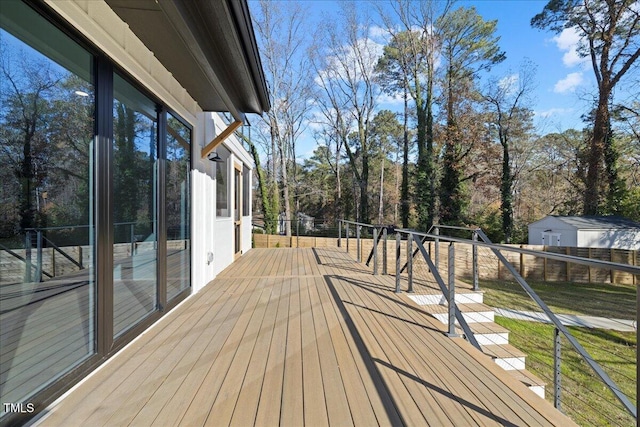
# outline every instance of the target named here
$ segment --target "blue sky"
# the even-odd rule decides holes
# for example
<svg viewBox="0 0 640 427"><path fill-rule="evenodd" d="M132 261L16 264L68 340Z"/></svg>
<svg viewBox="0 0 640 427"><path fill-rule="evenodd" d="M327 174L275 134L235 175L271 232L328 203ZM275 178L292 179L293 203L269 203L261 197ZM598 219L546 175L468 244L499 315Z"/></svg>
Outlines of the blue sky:
<svg viewBox="0 0 640 427"><path fill-rule="evenodd" d="M535 124L539 134L563 131L570 128L581 129L585 126L580 117L589 110L591 96L596 90L595 81L590 63L583 58L579 58L575 52L575 44L578 40L573 33L565 31L561 35L532 28L530 22L535 15L543 10L548 0L458 0L453 7L475 7L484 20L498 20L497 33L500 38L500 47L506 54L506 60L492 69L490 73L485 73L483 78L498 78L517 73L525 60L531 61L538 68L535 75L536 87L530 107L535 111ZM301 0L302 4L308 8L312 19L321 20L323 15L339 13L341 0ZM367 8L374 23L382 24L376 15L370 0L356 1L357 7ZM401 109L401 105L381 104L380 108ZM309 147L309 151L299 154L303 157L309 156L315 147ZM387 0L379 0L381 5L389 4Z"/></svg>

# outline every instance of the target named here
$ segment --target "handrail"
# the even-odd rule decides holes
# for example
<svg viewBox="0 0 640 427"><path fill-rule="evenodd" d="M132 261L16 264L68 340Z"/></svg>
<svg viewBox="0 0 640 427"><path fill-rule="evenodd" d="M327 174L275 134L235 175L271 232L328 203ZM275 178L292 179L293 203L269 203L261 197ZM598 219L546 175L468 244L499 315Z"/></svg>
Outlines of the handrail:
<svg viewBox="0 0 640 427"><path fill-rule="evenodd" d="M417 246L423 257L427 263L443 294L446 298L450 307L453 305L455 316L463 330L467 339L473 346L482 351L480 346L469 326L458 307L455 301L451 301L447 294L449 294L447 288L436 267L431 260L429 255L421 242L414 239Z"/></svg>
<svg viewBox="0 0 640 427"><path fill-rule="evenodd" d="M499 250L491 248L494 254L495 254L529 296L534 300L556 327L565 337L574 348L605 384L632 415L637 418L637 409L630 401L627 396L622 393L619 388L600 366L589 354L573 336L556 316L535 292L525 280ZM486 242L490 240L483 231L479 229L477 231L482 240Z"/></svg>
<svg viewBox="0 0 640 427"><path fill-rule="evenodd" d="M474 244L480 247L485 247L491 249L503 250L532 256L585 265L597 268L618 270L633 274L640 275L640 266L636 266L608 261L591 259L569 255L537 251L529 249L508 246L491 243L481 242L479 241L475 242L465 239L448 236L430 234L404 229L395 229L399 232L411 232L415 235L452 242L470 244Z"/></svg>
<svg viewBox="0 0 640 427"><path fill-rule="evenodd" d="M564 254L558 254L502 245L494 244L480 228L445 226L438 225L431 228L446 229L459 229L473 231L474 235L473 240L435 234L420 232L414 230L398 228L394 230L397 234L396 240L398 246L400 241L400 234L406 234L408 242L415 241L417 248L413 254L408 253L409 274L411 278L411 259L420 251L443 294L449 300L446 286L423 244L428 239L456 243L461 243L490 249L513 276L518 283L542 310L556 328L556 347L558 347L559 334L563 334L572 346L631 415L637 420L637 408L621 390L602 368L589 354L536 293L510 262L506 258L501 251L507 251L549 259L584 265L597 268L622 271L633 274L640 275L640 266L636 266L608 261L596 260ZM470 342L476 347L480 348L462 315L453 301L455 316ZM559 348L555 349L556 376L559 376ZM372 225L343 220L343 222L366 227L376 227ZM560 403L559 394L556 394L555 402L558 409ZM397 249L396 268L399 268L399 253ZM453 295L453 284L451 282L449 292ZM399 281L395 290L399 293ZM408 244L408 252L412 252ZM450 258L452 253L450 247ZM452 329L450 324L450 335Z"/></svg>

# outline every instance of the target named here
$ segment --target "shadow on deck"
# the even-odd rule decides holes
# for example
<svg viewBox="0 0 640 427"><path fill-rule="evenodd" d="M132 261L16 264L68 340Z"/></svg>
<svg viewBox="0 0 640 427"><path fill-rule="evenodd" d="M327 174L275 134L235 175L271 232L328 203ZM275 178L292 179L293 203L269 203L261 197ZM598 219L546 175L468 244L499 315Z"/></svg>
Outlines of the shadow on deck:
<svg viewBox="0 0 640 427"><path fill-rule="evenodd" d="M570 420L513 378L462 339L445 337L444 327L403 294L394 294L395 281L391 276L372 276L370 270L337 249L253 249L224 271L203 290L185 301L52 407L48 408L39 421L42 425L190 425L359 425L573 425Z"/></svg>

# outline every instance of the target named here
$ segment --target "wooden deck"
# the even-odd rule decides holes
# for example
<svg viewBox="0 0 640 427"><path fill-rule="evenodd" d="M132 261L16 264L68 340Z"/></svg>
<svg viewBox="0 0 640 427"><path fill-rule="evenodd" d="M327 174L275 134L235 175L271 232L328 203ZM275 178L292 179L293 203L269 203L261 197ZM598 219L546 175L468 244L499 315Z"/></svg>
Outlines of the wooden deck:
<svg viewBox="0 0 640 427"><path fill-rule="evenodd" d="M513 426L572 425L571 421L510 376L462 339L445 337L442 325L427 315L404 294L395 295L393 276L373 276L366 268L338 249L252 249L200 292L184 302L55 405L47 409L38 422L46 426L88 425L93 426L188 426L211 425L219 426L386 425L509 425Z"/></svg>

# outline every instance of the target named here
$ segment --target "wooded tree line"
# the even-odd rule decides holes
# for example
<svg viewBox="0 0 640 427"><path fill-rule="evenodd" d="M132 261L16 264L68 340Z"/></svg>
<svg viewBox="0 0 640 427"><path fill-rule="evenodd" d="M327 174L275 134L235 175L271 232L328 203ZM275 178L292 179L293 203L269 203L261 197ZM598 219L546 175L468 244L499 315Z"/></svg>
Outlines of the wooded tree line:
<svg viewBox="0 0 640 427"><path fill-rule="evenodd" d="M309 20L311 3L271 1L251 2L260 51L270 91L272 110L261 119L254 142L263 152L257 210L264 215L268 229L281 216L291 221L299 211L330 223L342 217L369 223L389 223L426 230L434 223L453 225L474 224L485 228L495 240L512 242L526 240L526 225L548 214L617 214L640 221L640 94L630 89L631 98L616 100L614 88L631 88L640 82L637 59L640 54L640 10L633 1L575 0L551 1L530 21L533 27L558 33L570 27L581 37L579 54L589 58L597 82L590 111L583 111L584 127L557 133L541 133L535 128L532 96L536 85L535 64L523 63L519 72L492 76L492 67L506 59L495 31L500 22L484 20L473 7L457 6L454 1L389 0L388 4L344 2L338 15L322 17L320 25L311 26ZM313 135L317 149L303 160L298 147L304 135ZM403 110L394 112L380 108L384 99L402 99ZM256 161L259 152L253 145Z"/></svg>

